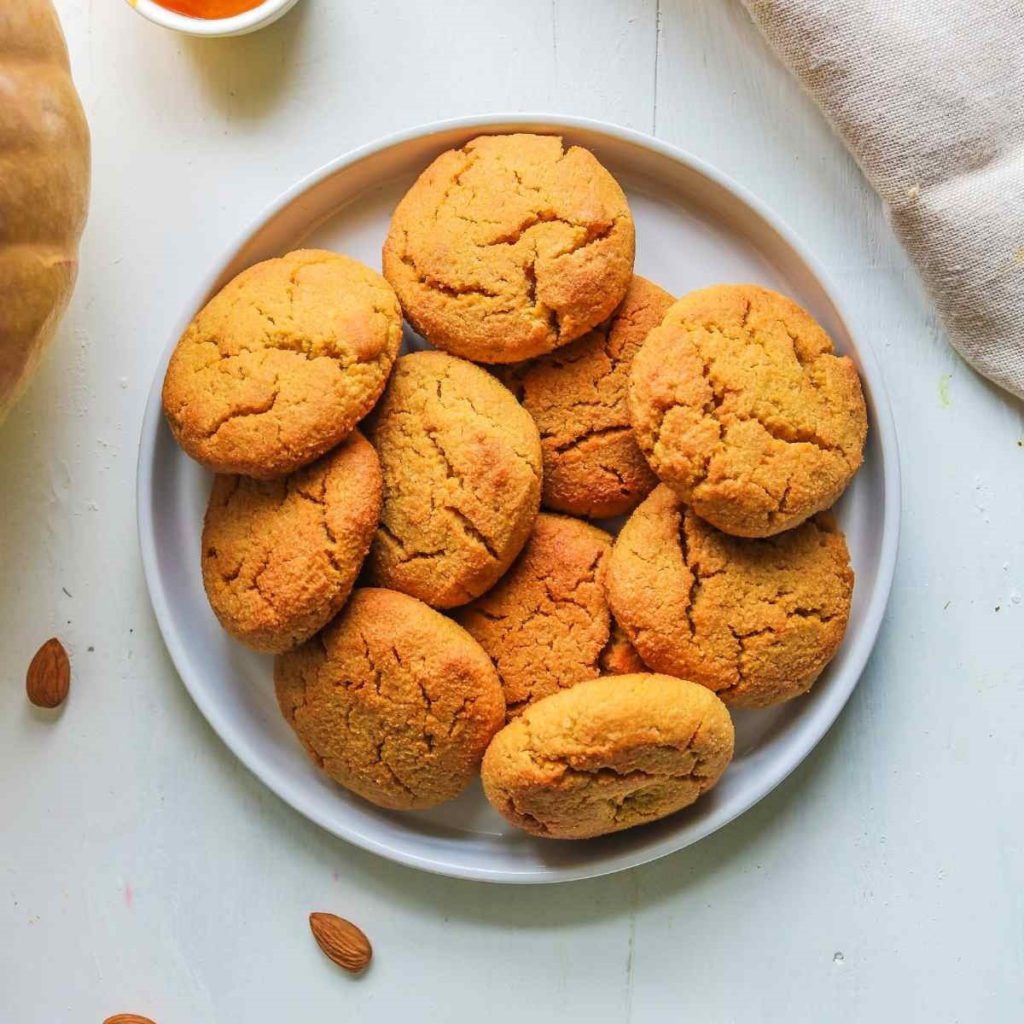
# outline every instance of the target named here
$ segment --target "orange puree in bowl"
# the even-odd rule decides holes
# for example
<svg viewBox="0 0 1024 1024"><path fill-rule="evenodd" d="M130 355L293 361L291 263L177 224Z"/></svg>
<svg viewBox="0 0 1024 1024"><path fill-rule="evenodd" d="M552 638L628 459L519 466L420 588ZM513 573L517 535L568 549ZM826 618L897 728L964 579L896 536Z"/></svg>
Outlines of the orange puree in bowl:
<svg viewBox="0 0 1024 1024"><path fill-rule="evenodd" d="M249 10L259 6L264 0L155 0L158 4L173 11L189 16L208 19L215 19L229 17Z"/></svg>

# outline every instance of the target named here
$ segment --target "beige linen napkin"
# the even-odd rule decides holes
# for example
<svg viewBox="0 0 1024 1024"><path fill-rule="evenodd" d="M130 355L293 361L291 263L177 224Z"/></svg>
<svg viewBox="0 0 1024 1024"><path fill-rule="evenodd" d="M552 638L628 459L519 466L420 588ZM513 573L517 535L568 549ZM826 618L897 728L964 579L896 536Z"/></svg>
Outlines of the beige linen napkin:
<svg viewBox="0 0 1024 1024"><path fill-rule="evenodd" d="M769 41L827 115L890 210L892 225L922 276L946 324L953 345L978 371L1020 397L1024 397L1024 0L742 0Z"/></svg>

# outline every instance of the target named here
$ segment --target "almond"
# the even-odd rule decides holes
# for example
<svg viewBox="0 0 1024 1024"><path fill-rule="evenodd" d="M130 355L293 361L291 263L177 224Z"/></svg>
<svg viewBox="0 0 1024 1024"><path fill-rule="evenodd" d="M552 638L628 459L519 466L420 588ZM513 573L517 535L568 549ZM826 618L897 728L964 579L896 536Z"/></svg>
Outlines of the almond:
<svg viewBox="0 0 1024 1024"><path fill-rule="evenodd" d="M119 1014L107 1018L102 1024L155 1024L151 1019L137 1014L129 1013Z"/></svg>
<svg viewBox="0 0 1024 1024"><path fill-rule="evenodd" d="M311 914L309 920L311 931L322 951L333 961L346 970L355 973L362 972L368 965L372 956L372 948L365 934L353 923L333 914L316 912Z"/></svg>
<svg viewBox="0 0 1024 1024"><path fill-rule="evenodd" d="M61 705L68 696L70 681L70 662L65 648L57 638L50 638L36 653L29 666L26 679L26 689L28 698L34 705L44 708L55 708Z"/></svg>

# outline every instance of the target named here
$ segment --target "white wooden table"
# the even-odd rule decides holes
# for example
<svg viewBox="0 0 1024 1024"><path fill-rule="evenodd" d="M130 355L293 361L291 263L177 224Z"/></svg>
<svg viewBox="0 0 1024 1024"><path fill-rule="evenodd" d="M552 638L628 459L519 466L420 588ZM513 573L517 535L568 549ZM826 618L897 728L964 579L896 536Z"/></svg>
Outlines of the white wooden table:
<svg viewBox="0 0 1024 1024"><path fill-rule="evenodd" d="M147 25L119 0L58 0L95 143L95 189L79 288L58 342L31 390L0 432L0 882L0 1020L5 1024L96 1024L114 1011L135 1010L166 1024L278 1024L285 1021L551 1021L1019 1022L1024 1004L1024 758L1024 425L1021 406L978 378L946 348L942 330L858 170L731 0L306 0L278 26L243 40L195 42ZM224 245L277 193L332 156L398 128L463 113L528 110L590 115L654 133L720 166L776 208L820 256L882 360L902 443L905 517L896 587L877 650L845 714L791 780L739 821L688 851L617 877L551 888L504 888L429 877L379 860L325 834L278 800L233 759L190 702L165 653L144 590L135 535L134 464L143 405L168 327ZM58 721L31 710L23 695L24 669L38 644L54 633L65 639L74 661L74 693ZM331 909L362 923L377 948L373 970L353 981L319 955L305 925L310 909Z"/></svg>

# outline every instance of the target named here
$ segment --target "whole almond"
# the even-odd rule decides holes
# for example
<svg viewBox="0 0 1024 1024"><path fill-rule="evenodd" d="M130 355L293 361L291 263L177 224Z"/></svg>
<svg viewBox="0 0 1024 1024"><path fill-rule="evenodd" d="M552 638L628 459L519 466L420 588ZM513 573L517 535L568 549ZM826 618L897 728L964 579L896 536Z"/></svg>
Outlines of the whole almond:
<svg viewBox="0 0 1024 1024"><path fill-rule="evenodd" d="M68 696L70 681L70 663L66 650L57 638L51 638L41 646L33 658L29 666L26 679L26 690L28 698L34 705L44 708L55 708L61 705Z"/></svg>
<svg viewBox="0 0 1024 1024"><path fill-rule="evenodd" d="M129 1013L124 1014L117 1014L106 1019L102 1024L155 1024L151 1019L137 1014Z"/></svg>
<svg viewBox="0 0 1024 1024"><path fill-rule="evenodd" d="M333 961L344 969L353 973L362 972L368 965L372 956L372 948L366 936L355 924L333 914L316 912L310 915L309 920L311 931L322 951Z"/></svg>

